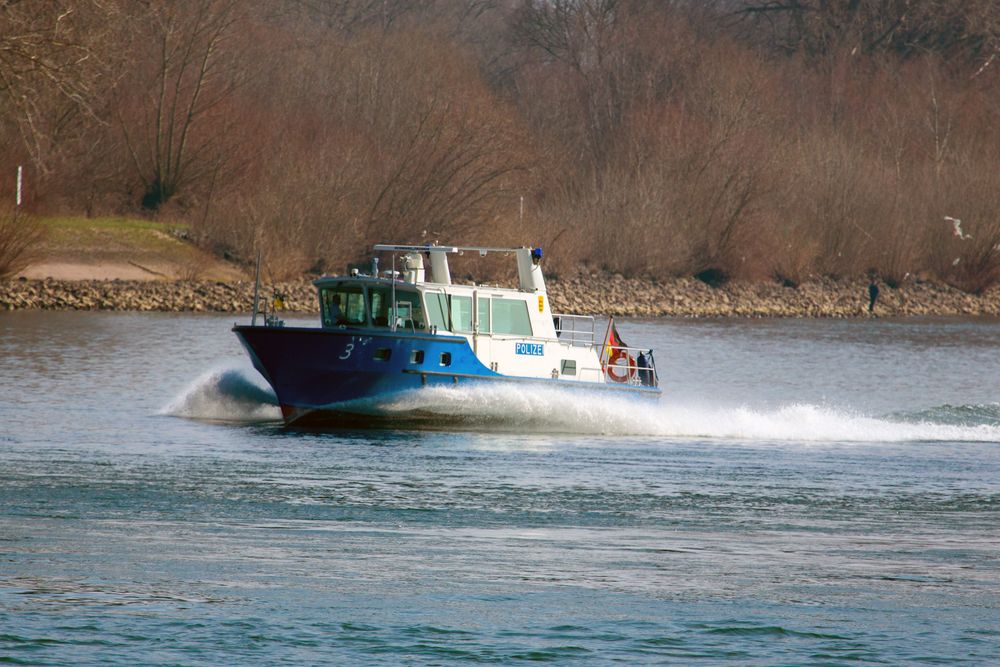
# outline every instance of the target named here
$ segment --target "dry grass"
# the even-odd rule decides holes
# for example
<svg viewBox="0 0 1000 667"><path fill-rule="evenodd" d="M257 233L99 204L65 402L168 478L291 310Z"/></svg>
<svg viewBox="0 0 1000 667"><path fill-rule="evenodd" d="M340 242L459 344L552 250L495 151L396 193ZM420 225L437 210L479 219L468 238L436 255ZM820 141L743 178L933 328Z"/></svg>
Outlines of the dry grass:
<svg viewBox="0 0 1000 667"><path fill-rule="evenodd" d="M42 231L41 240L34 247L35 252L28 262L22 262L16 273L38 260L78 266L127 265L146 267L150 275L186 279L228 279L242 276L242 272L189 241L187 225L180 223L161 223L147 220L127 218L98 218L52 217L37 219L36 224Z"/></svg>

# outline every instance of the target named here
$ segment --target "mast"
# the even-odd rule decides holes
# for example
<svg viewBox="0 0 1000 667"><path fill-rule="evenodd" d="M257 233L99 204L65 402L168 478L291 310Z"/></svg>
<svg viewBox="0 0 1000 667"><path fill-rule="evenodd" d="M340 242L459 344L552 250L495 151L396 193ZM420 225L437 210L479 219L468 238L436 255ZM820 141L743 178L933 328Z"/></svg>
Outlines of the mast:
<svg viewBox="0 0 1000 667"><path fill-rule="evenodd" d="M255 273L255 281L252 320L251 326L256 326L256 318L258 310L259 297L260 275L261 251L259 247L258 249Z"/></svg>

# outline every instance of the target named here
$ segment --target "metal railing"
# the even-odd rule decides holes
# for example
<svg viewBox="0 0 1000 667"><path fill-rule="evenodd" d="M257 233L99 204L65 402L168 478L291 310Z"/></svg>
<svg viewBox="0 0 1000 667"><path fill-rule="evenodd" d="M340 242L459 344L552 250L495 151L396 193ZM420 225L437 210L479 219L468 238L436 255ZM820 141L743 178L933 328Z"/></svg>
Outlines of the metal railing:
<svg viewBox="0 0 1000 667"><path fill-rule="evenodd" d="M595 344L596 330L596 321L593 316L564 314L553 314L556 334L561 341L567 342L573 345L588 346Z"/></svg>

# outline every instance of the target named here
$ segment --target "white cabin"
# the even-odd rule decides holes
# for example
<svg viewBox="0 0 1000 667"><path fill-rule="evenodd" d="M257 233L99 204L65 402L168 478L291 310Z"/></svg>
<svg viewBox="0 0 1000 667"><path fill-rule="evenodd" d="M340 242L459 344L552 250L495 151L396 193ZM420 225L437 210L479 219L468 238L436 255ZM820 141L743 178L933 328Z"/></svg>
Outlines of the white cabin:
<svg viewBox="0 0 1000 667"><path fill-rule="evenodd" d="M355 271L348 277L327 277L317 280L324 327L356 327L437 335L448 334L465 337L477 358L488 369L506 376L542 378L599 383L609 382L656 385L651 355L647 363L636 364L634 353L622 347L617 360L605 344L607 337L597 338L595 318L588 316L552 314L540 265L541 249L390 245L375 245L375 251L392 253L390 268L378 276L378 260L373 260L371 276ZM468 252L484 256L489 253L515 254L520 286L516 289L474 284L453 284L447 255Z"/></svg>

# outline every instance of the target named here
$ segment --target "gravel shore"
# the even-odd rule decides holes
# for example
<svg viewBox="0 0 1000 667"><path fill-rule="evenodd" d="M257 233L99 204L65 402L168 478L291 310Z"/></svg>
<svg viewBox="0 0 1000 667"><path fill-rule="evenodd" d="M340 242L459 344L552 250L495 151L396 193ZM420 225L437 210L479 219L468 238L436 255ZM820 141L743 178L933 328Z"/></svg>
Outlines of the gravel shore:
<svg viewBox="0 0 1000 667"><path fill-rule="evenodd" d="M673 279L658 281L603 275L548 282L548 291L553 312L644 317L668 316L687 317L867 317L868 294L866 281L819 280L791 288L772 283L730 283L716 289L694 279ZM74 310L200 312L250 312L254 288L252 282L144 281L107 280L71 281L17 279L0 283L0 310L45 309ZM994 289L980 296L970 295L940 283L912 282L893 290L883 284L874 313L883 316L1000 316L1000 289ZM308 280L262 286L261 298L269 300L275 290L284 295L286 311L308 313L317 311L315 290Z"/></svg>

